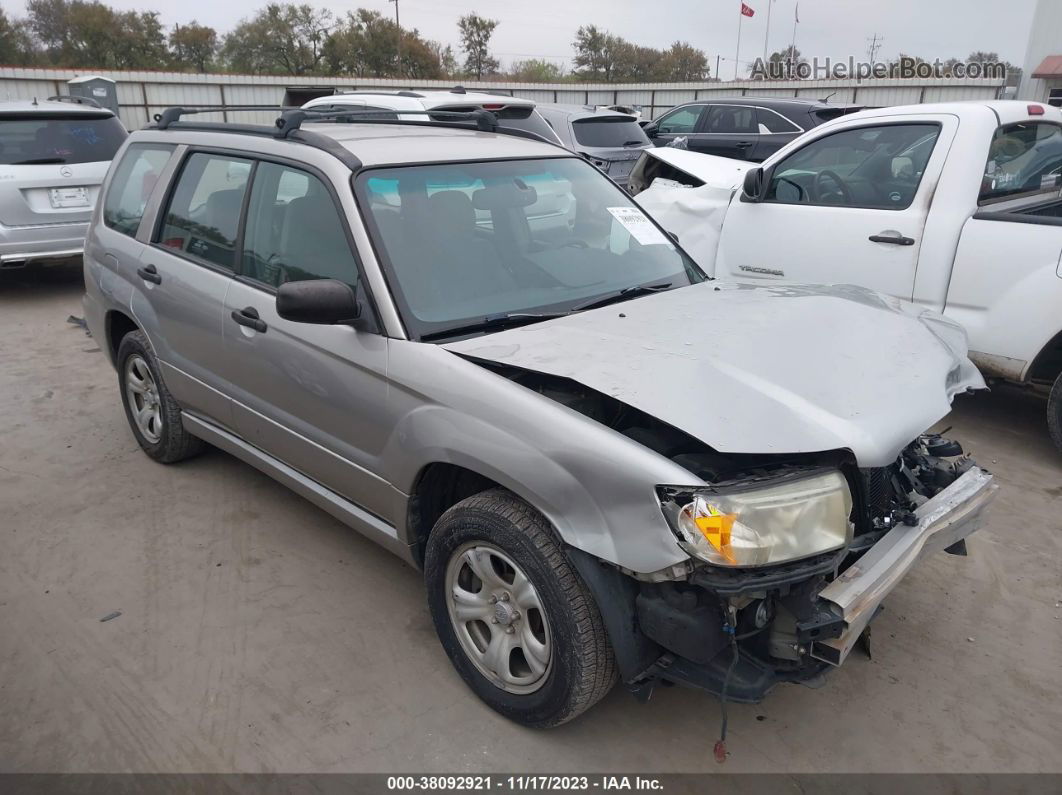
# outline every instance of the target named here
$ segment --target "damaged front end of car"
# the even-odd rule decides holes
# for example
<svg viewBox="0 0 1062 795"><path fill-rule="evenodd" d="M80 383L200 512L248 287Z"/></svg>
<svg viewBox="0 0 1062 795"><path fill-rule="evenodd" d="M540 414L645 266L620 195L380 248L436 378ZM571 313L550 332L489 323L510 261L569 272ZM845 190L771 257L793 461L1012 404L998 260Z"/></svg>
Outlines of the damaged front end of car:
<svg viewBox="0 0 1062 795"><path fill-rule="evenodd" d="M964 539L976 530L995 489L991 475L976 466L956 442L928 433L906 447L891 466L859 469L845 454L816 456L808 462L772 461L716 481L714 472L700 473L711 485L705 488L659 487L660 506L679 543L691 556L690 569L677 579L638 582L635 604L635 628L663 651L642 673L626 682L635 694L646 699L660 681L699 687L736 702L758 702L780 682L819 683L822 673L844 661L890 592L923 554L943 549L965 555Z"/></svg>

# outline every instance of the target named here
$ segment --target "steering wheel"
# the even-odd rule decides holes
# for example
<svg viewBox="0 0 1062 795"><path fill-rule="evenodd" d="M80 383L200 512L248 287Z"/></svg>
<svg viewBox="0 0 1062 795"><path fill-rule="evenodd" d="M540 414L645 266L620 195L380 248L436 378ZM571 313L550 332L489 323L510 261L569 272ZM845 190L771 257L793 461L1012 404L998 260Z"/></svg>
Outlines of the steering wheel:
<svg viewBox="0 0 1062 795"><path fill-rule="evenodd" d="M823 197L829 193L834 193L838 194L842 197L843 203L852 204L852 197L848 188L840 177L834 172L830 170L824 170L817 173L812 183L812 192L817 203L822 203ZM826 180L834 182L836 190L827 192L824 187Z"/></svg>

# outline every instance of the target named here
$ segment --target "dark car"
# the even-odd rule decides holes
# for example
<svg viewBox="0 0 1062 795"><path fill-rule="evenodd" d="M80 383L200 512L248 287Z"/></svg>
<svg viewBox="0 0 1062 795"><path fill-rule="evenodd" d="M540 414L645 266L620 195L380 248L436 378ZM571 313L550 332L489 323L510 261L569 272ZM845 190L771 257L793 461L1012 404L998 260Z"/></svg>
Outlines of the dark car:
<svg viewBox="0 0 1062 795"><path fill-rule="evenodd" d="M807 130L845 114L863 110L866 106L828 103L823 101L794 98L728 97L712 101L698 101L677 106L659 118L643 126L645 133L658 146L664 146L681 137L687 139L686 145L689 150L710 154L758 162L762 161Z"/></svg>
<svg viewBox="0 0 1062 795"><path fill-rule="evenodd" d="M586 106L555 104L538 104L537 109L567 148L582 155L604 171L621 186L625 186L642 149L652 147L652 143L638 123L635 116L609 109Z"/></svg>

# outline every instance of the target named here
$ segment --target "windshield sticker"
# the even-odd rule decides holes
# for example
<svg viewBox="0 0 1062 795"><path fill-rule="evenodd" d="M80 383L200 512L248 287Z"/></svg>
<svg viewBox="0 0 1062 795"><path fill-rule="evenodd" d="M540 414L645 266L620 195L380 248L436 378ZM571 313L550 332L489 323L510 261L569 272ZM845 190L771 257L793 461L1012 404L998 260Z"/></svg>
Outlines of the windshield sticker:
<svg viewBox="0 0 1062 795"><path fill-rule="evenodd" d="M607 207L607 211L624 227L637 242L643 245L671 245L671 241L638 209L633 207Z"/></svg>
<svg viewBox="0 0 1062 795"><path fill-rule="evenodd" d="M1048 189L1052 189L1058 186L1060 175L1058 174L1046 174L1041 176L1041 184L1040 186L1041 190Z"/></svg>

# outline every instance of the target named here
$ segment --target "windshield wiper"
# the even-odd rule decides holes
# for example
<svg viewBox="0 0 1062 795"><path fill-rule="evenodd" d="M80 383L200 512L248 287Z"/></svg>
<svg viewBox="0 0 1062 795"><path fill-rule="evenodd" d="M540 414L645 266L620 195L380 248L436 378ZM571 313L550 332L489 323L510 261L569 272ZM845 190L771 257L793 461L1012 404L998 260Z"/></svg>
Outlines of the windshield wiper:
<svg viewBox="0 0 1062 795"><path fill-rule="evenodd" d="M550 319L566 316L569 312L531 313L524 313L504 313L486 316L480 321L460 326L427 333L420 337L420 341L429 341L493 330L497 330L519 326Z"/></svg>
<svg viewBox="0 0 1062 795"><path fill-rule="evenodd" d="M632 140L623 143L623 146L626 147L639 145L643 145L646 141L636 140Z"/></svg>
<svg viewBox="0 0 1062 795"><path fill-rule="evenodd" d="M598 298L572 307L571 312L578 312L593 309L648 294L668 290L672 285L671 281L666 283L635 285L624 288L615 293Z"/></svg>
<svg viewBox="0 0 1062 795"><path fill-rule="evenodd" d="M33 158L14 162L9 165L51 164L61 164L67 162L65 158L59 157L42 157L40 158Z"/></svg>

